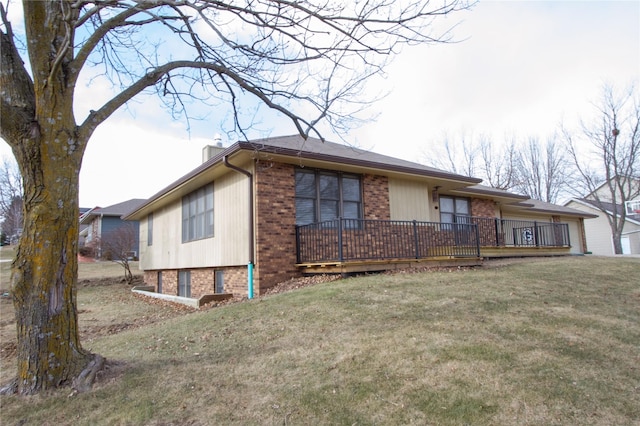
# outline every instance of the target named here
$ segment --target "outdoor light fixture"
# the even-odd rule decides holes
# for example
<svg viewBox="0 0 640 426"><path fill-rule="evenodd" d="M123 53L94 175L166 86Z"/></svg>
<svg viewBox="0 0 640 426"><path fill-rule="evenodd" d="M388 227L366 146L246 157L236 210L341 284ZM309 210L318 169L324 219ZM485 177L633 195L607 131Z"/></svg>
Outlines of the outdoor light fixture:
<svg viewBox="0 0 640 426"><path fill-rule="evenodd" d="M432 191L432 202L436 203L437 201L438 203L438 189L441 187L439 186L435 186Z"/></svg>

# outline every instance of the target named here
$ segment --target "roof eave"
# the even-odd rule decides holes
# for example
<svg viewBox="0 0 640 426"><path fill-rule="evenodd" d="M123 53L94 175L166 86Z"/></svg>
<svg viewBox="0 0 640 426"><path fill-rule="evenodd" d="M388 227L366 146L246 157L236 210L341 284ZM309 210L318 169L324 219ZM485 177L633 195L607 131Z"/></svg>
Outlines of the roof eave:
<svg viewBox="0 0 640 426"><path fill-rule="evenodd" d="M274 154L286 157L295 158L301 158L337 164L349 165L369 169L375 169L413 175L450 180L464 183L472 185L482 182L482 179L475 178L449 173L444 171L428 170L381 163L367 160L361 160L353 158L347 158L328 154L318 153L289 148L278 147L267 145L262 145L259 150L256 149L256 144L249 142L241 142L237 143L241 149L252 151L258 151L261 153Z"/></svg>
<svg viewBox="0 0 640 426"><path fill-rule="evenodd" d="M260 145L258 149L256 143L246 142L236 142L158 192L152 196L134 210L121 217L125 220L140 219L145 213L149 211L149 207L153 205L193 179L197 177L211 168L222 164L222 159L226 156L232 156L241 152L248 152L257 151L262 154L271 154L290 158L305 159L337 164L348 165L366 169L372 169L381 170L409 175L420 176L451 181L471 185L481 183L481 179L432 170L423 170L416 168L385 164L366 160L348 159L343 157L288 148L265 145Z"/></svg>

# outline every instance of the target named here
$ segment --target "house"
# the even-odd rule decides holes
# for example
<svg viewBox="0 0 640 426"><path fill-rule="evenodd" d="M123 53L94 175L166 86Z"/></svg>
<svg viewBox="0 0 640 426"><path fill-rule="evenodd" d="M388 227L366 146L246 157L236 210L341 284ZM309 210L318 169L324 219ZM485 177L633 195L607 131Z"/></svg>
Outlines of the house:
<svg viewBox="0 0 640 426"><path fill-rule="evenodd" d="M620 239L623 254L640 254L640 210L640 194L640 179L622 175L616 176L596 187L593 191L582 198L574 198L565 203L565 206L593 215L596 219L588 220L585 224L587 248L593 255L615 255L613 232L609 223L609 218L625 216ZM626 198L634 201L624 204L619 201ZM625 193L623 197L620 188L624 188ZM630 207L635 204L634 210Z"/></svg>
<svg viewBox="0 0 640 426"><path fill-rule="evenodd" d="M583 219L591 215L570 208L532 201L526 197L480 185L480 180L347 146L299 136L287 136L234 143L228 147L206 147L208 160L156 194L123 217L140 222L140 267L144 272L145 283L163 294L194 298L209 294L228 294L252 296L290 278L310 273L374 271L410 266L420 262L447 262L451 264L476 264L486 256L564 255L585 253Z"/></svg>
<svg viewBox="0 0 640 426"><path fill-rule="evenodd" d="M124 221L121 216L135 208L145 201L144 199L133 199L102 208L98 207L87 209L80 217L80 241L83 241L83 246L92 249L95 258L109 257L109 248L113 250L117 244L119 251L129 252L131 256L137 258L139 251L139 225L137 221Z"/></svg>
<svg viewBox="0 0 640 426"><path fill-rule="evenodd" d="M88 228L89 225L81 223L79 229L79 234L78 247L84 247L85 245L85 239L88 231L84 231ZM79 220L81 219L84 214L91 210L90 208L83 207L79 207Z"/></svg>
<svg viewBox="0 0 640 426"><path fill-rule="evenodd" d="M624 205L584 198L577 198L569 201L565 204L568 207L588 213L593 214L596 218L585 221L586 242L588 250L595 255L603 255L607 256L615 254L613 239L613 235L607 215L612 216L621 212L625 207ZM626 216L621 235L622 254L640 254L640 212L630 211ZM605 214L600 207L604 208Z"/></svg>

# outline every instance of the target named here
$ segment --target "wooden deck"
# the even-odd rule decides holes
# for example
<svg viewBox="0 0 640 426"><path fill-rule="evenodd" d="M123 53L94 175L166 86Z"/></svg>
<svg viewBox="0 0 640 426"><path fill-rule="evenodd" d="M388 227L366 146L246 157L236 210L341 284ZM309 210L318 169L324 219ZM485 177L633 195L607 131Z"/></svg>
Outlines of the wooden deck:
<svg viewBox="0 0 640 426"><path fill-rule="evenodd" d="M538 247L532 246L530 247L481 247L480 252L483 258L519 257L533 257L556 256L563 256L571 254L570 247Z"/></svg>
<svg viewBox="0 0 640 426"><path fill-rule="evenodd" d="M483 259L480 257L470 257L458 258L443 256L423 259L394 259L333 262L313 263L302 263L296 265L303 274L347 274L398 270L411 268L432 267L436 267L481 266Z"/></svg>
<svg viewBox="0 0 640 426"><path fill-rule="evenodd" d="M389 271L413 268L430 267L458 267L481 266L485 258L530 257L561 256L571 255L569 247L480 247L481 257L462 257L442 256L419 259L395 259L348 261L333 261L310 263L300 263L296 265L303 274L345 274Z"/></svg>

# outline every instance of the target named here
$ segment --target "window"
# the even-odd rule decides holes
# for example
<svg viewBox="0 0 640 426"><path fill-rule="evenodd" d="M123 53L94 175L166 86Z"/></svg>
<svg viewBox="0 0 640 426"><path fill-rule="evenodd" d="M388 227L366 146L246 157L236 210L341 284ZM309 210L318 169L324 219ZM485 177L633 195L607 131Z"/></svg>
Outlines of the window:
<svg viewBox="0 0 640 426"><path fill-rule="evenodd" d="M362 202L360 178L356 175L314 170L304 170L298 169L295 176L296 194L296 224L301 225L335 219L339 217L350 219L362 219Z"/></svg>
<svg viewBox="0 0 640 426"><path fill-rule="evenodd" d="M158 271L157 274L157 293L161 293L160 294L163 292L162 287L163 289L163 284L162 279L163 281L162 272L163 271Z"/></svg>
<svg viewBox="0 0 640 426"><path fill-rule="evenodd" d="M217 295L218 294L224 293L224 271L222 270L216 270L215 273L215 280L214 291Z"/></svg>
<svg viewBox="0 0 640 426"><path fill-rule="evenodd" d="M185 297L191 297L191 276L190 271L179 271L178 276L178 296Z"/></svg>
<svg viewBox="0 0 640 426"><path fill-rule="evenodd" d="M150 246L153 244L153 213L150 213L147 217L147 245Z"/></svg>
<svg viewBox="0 0 640 426"><path fill-rule="evenodd" d="M182 199L182 243L212 237L214 233L214 198L213 184L209 184L189 194Z"/></svg>
<svg viewBox="0 0 640 426"><path fill-rule="evenodd" d="M440 219L441 223L470 223L471 213L469 198L464 198L447 196L440 196Z"/></svg>

